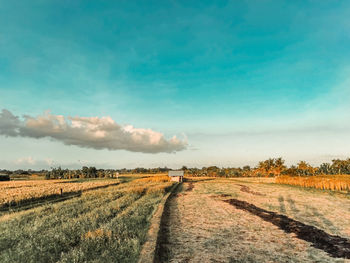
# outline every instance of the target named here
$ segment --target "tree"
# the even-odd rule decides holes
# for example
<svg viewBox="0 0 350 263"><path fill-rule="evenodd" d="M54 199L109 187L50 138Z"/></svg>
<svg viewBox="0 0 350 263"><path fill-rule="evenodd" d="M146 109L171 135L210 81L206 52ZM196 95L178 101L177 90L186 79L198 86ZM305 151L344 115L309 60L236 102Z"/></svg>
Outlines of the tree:
<svg viewBox="0 0 350 263"><path fill-rule="evenodd" d="M297 168L298 172L298 175L301 176L311 176L315 174L315 170L311 165L304 161L300 161L298 164Z"/></svg>
<svg viewBox="0 0 350 263"><path fill-rule="evenodd" d="M48 180L51 178L50 173L51 172L46 172L45 175L45 179Z"/></svg>
<svg viewBox="0 0 350 263"><path fill-rule="evenodd" d="M329 163L322 163L319 168L319 170L318 168L319 173L324 174L331 174L333 173L331 164Z"/></svg>
<svg viewBox="0 0 350 263"><path fill-rule="evenodd" d="M83 166L81 170L81 178L87 178L88 177L89 169L87 166Z"/></svg>
<svg viewBox="0 0 350 263"><path fill-rule="evenodd" d="M96 167L89 167L88 170L88 177L91 178L96 178L97 176L97 171Z"/></svg>
<svg viewBox="0 0 350 263"><path fill-rule="evenodd" d="M345 160L335 159L336 160L332 160L332 164L331 167L333 172L337 174L350 174L350 159Z"/></svg>
<svg viewBox="0 0 350 263"><path fill-rule="evenodd" d="M242 170L243 168L243 171L250 171L251 169L252 168L248 165L244 166L243 166Z"/></svg>
<svg viewBox="0 0 350 263"><path fill-rule="evenodd" d="M280 157L281 158L270 158L264 161L260 161L256 169L256 173L259 175L268 176L273 176L280 175L286 168L286 166L284 164L285 161Z"/></svg>

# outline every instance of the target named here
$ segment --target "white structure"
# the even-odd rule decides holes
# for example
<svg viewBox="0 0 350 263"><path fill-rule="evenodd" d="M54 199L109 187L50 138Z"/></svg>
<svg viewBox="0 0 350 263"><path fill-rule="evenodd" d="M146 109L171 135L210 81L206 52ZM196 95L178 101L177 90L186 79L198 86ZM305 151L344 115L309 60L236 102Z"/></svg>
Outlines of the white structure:
<svg viewBox="0 0 350 263"><path fill-rule="evenodd" d="M183 180L184 175L184 171L180 170L176 170L178 171L170 171L168 172L168 176L169 176L171 181L182 182Z"/></svg>

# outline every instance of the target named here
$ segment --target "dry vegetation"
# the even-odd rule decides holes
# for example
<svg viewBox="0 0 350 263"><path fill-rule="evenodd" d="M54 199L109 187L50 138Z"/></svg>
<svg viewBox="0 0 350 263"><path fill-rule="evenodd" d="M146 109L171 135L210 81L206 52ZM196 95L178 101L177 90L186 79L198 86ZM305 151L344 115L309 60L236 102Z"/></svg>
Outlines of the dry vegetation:
<svg viewBox="0 0 350 263"><path fill-rule="evenodd" d="M350 262L339 253L334 253L326 247L332 246L347 255L346 248L350 241L350 196L345 192L322 191L317 189L297 187L274 183L275 178L206 178L190 178L173 193L166 206L162 218L159 256L160 262L304 262ZM81 186L80 190L113 183L109 187L82 192L81 196L55 204L47 204L30 210L7 214L0 216L0 262L137 262L153 214L161 200L174 184L165 175L124 175L117 180L87 181L70 181L66 180L2 182L0 192L27 189L53 188L57 190L63 187ZM320 245L310 237L319 235L326 243ZM112 185L117 182L121 184Z"/></svg>
<svg viewBox="0 0 350 263"><path fill-rule="evenodd" d="M165 175L152 175L154 176L150 176L139 179L137 179L137 182L169 182L170 180L169 176Z"/></svg>
<svg viewBox="0 0 350 263"><path fill-rule="evenodd" d="M163 262L322 262L350 262L341 256L330 254L325 247L317 248L317 244L307 240L314 233L323 233L330 246L337 235L344 239L338 248L343 251L350 239L350 204L348 195L341 193L320 191L315 189L299 188L274 184L270 178L263 178L215 179L210 178L202 180L194 180L189 184L185 183L184 188L171 200L163 233L165 237L161 255ZM252 210L230 204L229 200L235 200L239 203L247 204ZM291 222L296 229L286 230L285 226L281 225L284 221ZM306 230L311 232L306 238L297 233Z"/></svg>
<svg viewBox="0 0 350 263"><path fill-rule="evenodd" d="M322 176L299 177L284 176L276 177L276 183L283 184L293 185L297 186L315 188L325 190L348 191L350 191L350 175L326 175Z"/></svg>
<svg viewBox="0 0 350 263"><path fill-rule="evenodd" d="M159 180L149 180L128 178L128 180L121 180L123 183L105 188L83 192L81 196L58 203L43 206L25 211L0 216L0 262L127 262L136 262L142 245L145 241L150 218L164 195L174 183ZM56 181L48 181L52 184L56 184ZM90 184L90 182L85 182L81 184Z"/></svg>
<svg viewBox="0 0 350 263"><path fill-rule="evenodd" d="M69 193L76 193L88 190L106 186L117 183L119 181L111 179L113 180L91 180L87 181L69 180L33 180L0 182L0 207L7 206L11 206L18 205L22 203L26 203L31 200L44 199L53 196L61 194L61 189L64 194Z"/></svg>

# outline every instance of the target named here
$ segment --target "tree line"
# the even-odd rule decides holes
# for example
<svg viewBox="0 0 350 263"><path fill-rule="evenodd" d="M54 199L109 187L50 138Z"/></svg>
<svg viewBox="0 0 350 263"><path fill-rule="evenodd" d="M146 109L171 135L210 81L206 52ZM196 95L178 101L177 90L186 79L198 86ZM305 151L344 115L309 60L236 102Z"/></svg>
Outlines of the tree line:
<svg viewBox="0 0 350 263"><path fill-rule="evenodd" d="M242 167L221 167L213 166L198 168L189 168L185 166L181 168L187 175L192 176L226 177L270 177L282 175L297 176L333 175L340 174L350 174L350 158L342 160L340 159L335 159L330 163L323 163L318 166L313 166L304 161L301 161L295 165L292 165L288 167L285 164L285 160L281 158L271 158L259 162L254 168L247 165ZM165 173L172 169L166 167L148 168L144 168L140 167L132 169L98 169L95 167L90 167L84 166L80 169L62 169L61 167L51 168L51 170L42 170L38 171L30 170L18 170L14 171L4 170L0 170L0 174L6 175L17 174L24 174L22 175L37 173L44 174L46 179L62 179L85 178L111 178L116 177L120 174L152 174Z"/></svg>
<svg viewBox="0 0 350 263"><path fill-rule="evenodd" d="M162 168L158 167L159 168L145 168L125 169L127 168L119 169L98 169L95 167L91 167L83 166L82 169L77 169L73 170L67 169L62 169L61 167L53 168L49 171L45 171L45 179L62 179L85 178L113 178L118 177L119 174L146 174L144 173L155 174L167 172L172 169L166 167Z"/></svg>
<svg viewBox="0 0 350 263"><path fill-rule="evenodd" d="M313 166L304 161L301 161L295 165L288 167L285 165L285 161L281 158L270 158L264 161L260 161L256 167L244 166L241 168L220 168L216 166L204 167L200 169L183 167L183 170L188 174L192 176L228 177L271 177L283 175L294 176L306 176L327 175L346 174L350 175L350 158L343 160L339 159L335 159L330 163L323 163L318 166Z"/></svg>

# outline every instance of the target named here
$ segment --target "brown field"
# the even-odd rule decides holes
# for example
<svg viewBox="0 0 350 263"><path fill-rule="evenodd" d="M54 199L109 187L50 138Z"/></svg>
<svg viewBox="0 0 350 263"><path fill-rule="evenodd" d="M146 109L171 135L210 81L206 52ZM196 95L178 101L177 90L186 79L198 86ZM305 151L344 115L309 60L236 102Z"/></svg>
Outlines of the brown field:
<svg viewBox="0 0 350 263"><path fill-rule="evenodd" d="M87 181L71 180L26 180L16 181L0 182L0 206L10 206L16 205L27 202L29 200L43 199L52 196L61 194L61 189L64 194L71 193L76 193L88 190L106 186L118 183L118 180L112 179L110 180L91 180Z"/></svg>
<svg viewBox="0 0 350 263"><path fill-rule="evenodd" d="M315 188L325 190L348 191L350 191L350 175L325 175L323 176L318 176L300 177L280 176L276 178L276 183L293 185L297 186Z"/></svg>
<svg viewBox="0 0 350 263"><path fill-rule="evenodd" d="M166 176L169 174L165 173L160 173L156 174L148 173L131 173L129 174L122 174L119 176L124 177L140 178L157 177L162 176Z"/></svg>
<svg viewBox="0 0 350 263"><path fill-rule="evenodd" d="M183 184L182 188L170 198L164 213L159 243L158 262L350 262L350 200L349 195L293 187L274 184L270 178L224 179L211 179L198 180L194 179Z"/></svg>
<svg viewBox="0 0 350 263"><path fill-rule="evenodd" d="M138 182L169 182L170 180L170 178L166 175L156 175L151 176L142 178L135 180Z"/></svg>
<svg viewBox="0 0 350 263"><path fill-rule="evenodd" d="M85 185L85 189L89 187L111 182L107 187L90 190L58 202L49 198L46 202L36 207L18 211L10 211L0 215L0 262L31 262L36 263L63 262L136 262L143 244L145 242L149 221L161 200L173 186L174 182L164 182L164 178L155 176L148 180L139 176L133 177L127 176L120 176L119 180L106 180L102 181L80 180L74 184ZM58 181L50 180L38 183L42 187L49 185L64 184L69 185L74 183L73 181L63 180ZM13 187L18 190L26 186L26 182L17 182L6 187Z"/></svg>
<svg viewBox="0 0 350 263"><path fill-rule="evenodd" d="M80 195L58 203L48 203L28 210L0 215L0 262L19 262L25 258L31 258L30 262L111 262L117 259L118 262L137 262L143 244L153 244L153 248L145 246L147 252L151 252L155 256L141 263L154 262L324 262L350 262L350 196L347 192L319 190L275 183L275 178L187 178L186 182L175 188L176 184L168 181L168 177L164 175L119 175L119 179L101 180L85 180L13 181L0 183L0 193L4 196L6 190L21 200L20 195L29 198L51 196L64 187L65 191L84 191ZM153 242L147 242L146 233L153 215L159 219L152 220ZM163 208L162 213L156 213L158 204ZM58 247L54 250L51 249L51 245ZM170 187L175 190L170 194ZM95 189L110 185L106 188Z"/></svg>

